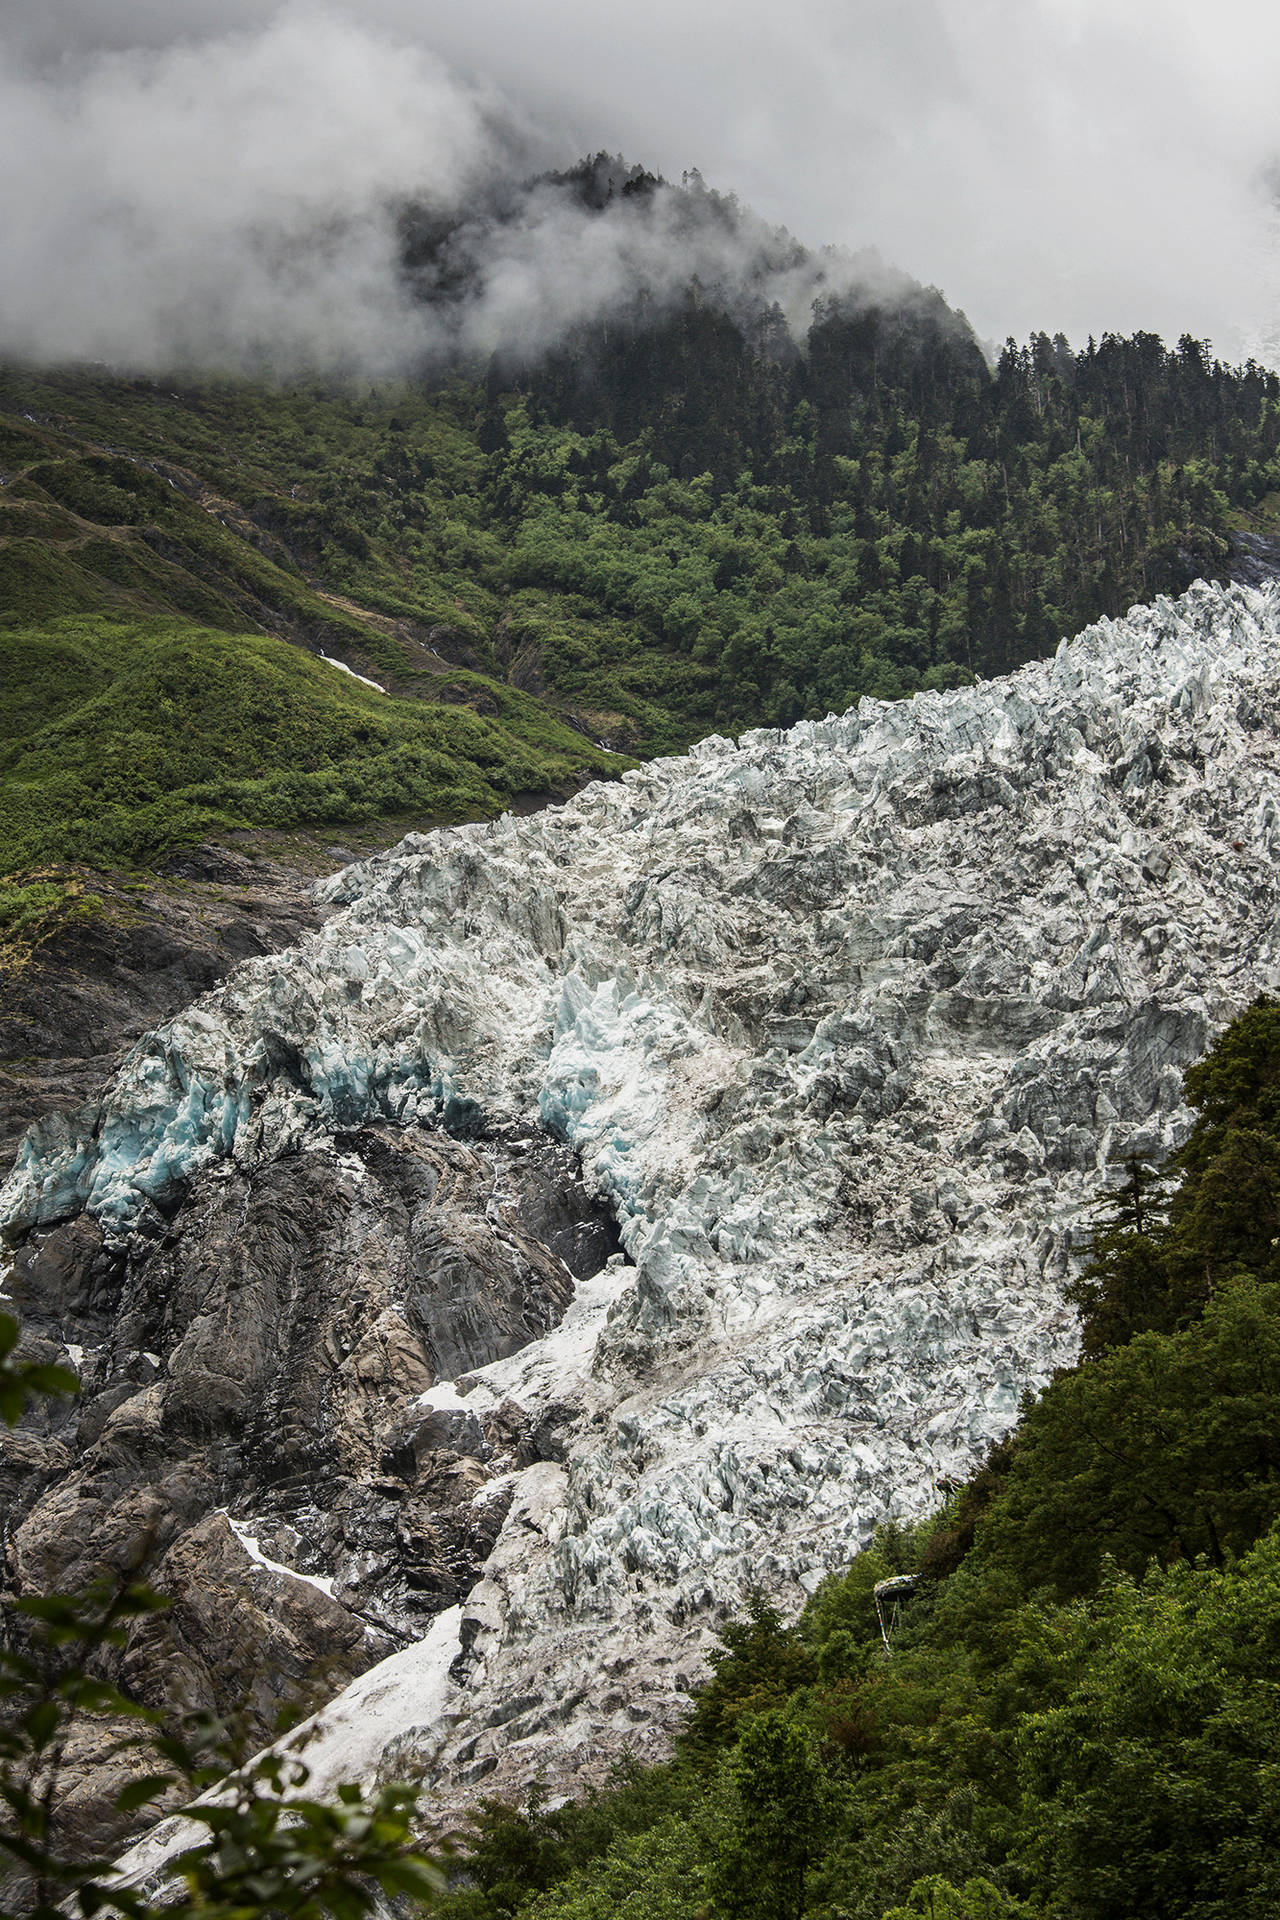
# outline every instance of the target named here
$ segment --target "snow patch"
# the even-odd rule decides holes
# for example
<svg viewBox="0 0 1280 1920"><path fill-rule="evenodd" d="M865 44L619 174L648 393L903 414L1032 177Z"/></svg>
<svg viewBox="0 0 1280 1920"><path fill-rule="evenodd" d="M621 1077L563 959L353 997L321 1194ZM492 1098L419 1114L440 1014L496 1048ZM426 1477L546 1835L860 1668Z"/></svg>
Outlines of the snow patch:
<svg viewBox="0 0 1280 1920"><path fill-rule="evenodd" d="M453 1381L443 1381L437 1383L417 1397L415 1404L417 1408L423 1411L433 1410L450 1411L465 1409L466 1404Z"/></svg>
<svg viewBox="0 0 1280 1920"><path fill-rule="evenodd" d="M357 1678L319 1713L303 1723L279 1744L280 1750L300 1755L309 1772L306 1794L319 1798L333 1795L343 1781L374 1781L394 1743L412 1734L424 1752L430 1752L457 1718L451 1711L459 1692L449 1673L460 1651L461 1606L455 1605L438 1614L423 1640L392 1655Z"/></svg>
<svg viewBox="0 0 1280 1920"><path fill-rule="evenodd" d="M346 663L335 657L320 652L319 656L322 660L363 684L386 695L387 689L375 681L357 672Z"/></svg>
<svg viewBox="0 0 1280 1920"><path fill-rule="evenodd" d="M455 1605L436 1617L425 1639L388 1657L357 1678L320 1713L303 1722L268 1750L297 1756L308 1772L295 1794L321 1801L334 1798L340 1785L353 1782L373 1786L385 1755L410 1736L429 1749L432 1735L440 1736L449 1720L448 1705L457 1692L449 1673L458 1655L462 1609ZM208 1829L179 1815L161 1822L117 1861L117 1871L124 1886L142 1886L180 1850L208 1839ZM200 1797L201 1802L215 1801L221 1789L216 1786Z"/></svg>
<svg viewBox="0 0 1280 1920"><path fill-rule="evenodd" d="M246 1529L229 1515L224 1512L227 1523L239 1543L254 1563L271 1572L310 1586L330 1599L334 1598L332 1577L306 1574L286 1566L270 1558L261 1551L257 1537L248 1533Z"/></svg>
<svg viewBox="0 0 1280 1920"><path fill-rule="evenodd" d="M502 1473L486 1482L474 1495L471 1502L472 1507L484 1507L503 1493L517 1481L518 1475L514 1473Z"/></svg>

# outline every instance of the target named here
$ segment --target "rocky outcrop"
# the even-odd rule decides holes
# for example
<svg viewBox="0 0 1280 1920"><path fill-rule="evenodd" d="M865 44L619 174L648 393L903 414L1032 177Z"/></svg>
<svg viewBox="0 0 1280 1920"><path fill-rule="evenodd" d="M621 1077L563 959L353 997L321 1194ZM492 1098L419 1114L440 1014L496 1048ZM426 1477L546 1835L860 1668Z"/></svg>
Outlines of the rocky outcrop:
<svg viewBox="0 0 1280 1920"><path fill-rule="evenodd" d="M607 1214L584 1193L570 1152L540 1138L481 1148L432 1132L371 1126L246 1172L218 1169L196 1182L154 1240L108 1247L87 1214L33 1237L20 1249L8 1285L32 1341L78 1366L85 1387L77 1404L24 1426L4 1461L6 1575L12 1589L73 1590L102 1574L145 1578L172 1601L166 1613L137 1621L114 1666L119 1680L148 1704L211 1710L259 1745L274 1733L282 1709L309 1712L471 1590L500 1530L507 1503L491 1477L523 1467L537 1453L542 1415L500 1407L485 1421L419 1405L435 1382L521 1349L561 1319L575 1276L598 1271L617 1244ZM119 1830L110 1809L123 1762L111 1756L116 1727L81 1754L67 1815L72 1841Z"/></svg>
<svg viewBox="0 0 1280 1920"><path fill-rule="evenodd" d="M207 845L172 855L165 875L68 872L76 907L28 952L11 951L0 958L0 1163L8 1164L29 1124L45 1114L65 1113L102 1096L126 1046L221 980L240 960L280 949L323 920L324 912L310 893L316 870L331 871L337 860L319 861L306 871L296 862Z"/></svg>
<svg viewBox="0 0 1280 1920"><path fill-rule="evenodd" d="M916 1513L1014 1420L1019 1397L1075 1351L1061 1290L1110 1170L1128 1155L1164 1156L1188 1127L1181 1075L1218 1025L1279 978L1280 592L1204 588L1100 626L1010 679L694 749L542 814L413 839L328 884L333 917L291 952L257 960L133 1051L97 1113L33 1131L3 1194L22 1298L47 1300L47 1337L70 1326L92 1369L99 1433L56 1464L11 1538L26 1578L53 1577L41 1508L101 1475L93 1539L109 1539L118 1444L134 1499L169 1501L164 1551L221 1503L279 1564L334 1580L334 1598L376 1632L428 1631L323 1711L311 1734L317 1777L412 1767L449 1803L546 1774L589 1780L623 1747L661 1749L721 1619L753 1583L798 1600L888 1516ZM590 1213L559 1227L570 1162L540 1163L536 1127L575 1155L588 1191L616 1217L624 1256L607 1260ZM505 1216L501 1255L476 1252L469 1224ZM197 1499L155 1491L179 1469L211 1477ZM468 1195L440 1240L437 1195L456 1178ZM587 1236L571 1298L553 1259Z"/></svg>
<svg viewBox="0 0 1280 1920"><path fill-rule="evenodd" d="M1255 588L1264 586L1280 577L1280 537L1241 529L1233 532L1231 540L1230 578L1239 584Z"/></svg>

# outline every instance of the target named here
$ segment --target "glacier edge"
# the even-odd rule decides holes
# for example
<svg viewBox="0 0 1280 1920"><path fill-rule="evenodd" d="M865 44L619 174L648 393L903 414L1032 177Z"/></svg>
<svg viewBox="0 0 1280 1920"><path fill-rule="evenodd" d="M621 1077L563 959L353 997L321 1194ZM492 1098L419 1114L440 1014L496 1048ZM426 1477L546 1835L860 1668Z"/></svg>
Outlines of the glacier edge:
<svg viewBox="0 0 1280 1920"><path fill-rule="evenodd" d="M1006 680L697 747L545 813L416 838L328 883L341 911L294 950L253 962L129 1054L100 1112L31 1134L0 1199L9 1234L32 1231L83 1206L120 1240L201 1170L257 1166L372 1119L477 1131L542 1125L570 1144L617 1215L626 1257L585 1282L558 1329L453 1384L478 1418L507 1404L557 1410L551 1456L521 1468L497 1545L460 1613L447 1712L432 1731L405 1705L378 1767L414 1762L446 1799L521 1786L542 1769L552 1734L565 1772L592 1778L623 1745L659 1752L724 1614L755 1583L796 1598L844 1562L883 1517L917 1512L1010 1426L1021 1394L1073 1356L1075 1331L1060 1294L1106 1171L1129 1152L1162 1159L1186 1134L1181 1075L1219 1025L1280 979L1280 589L1199 587L1098 626Z"/></svg>

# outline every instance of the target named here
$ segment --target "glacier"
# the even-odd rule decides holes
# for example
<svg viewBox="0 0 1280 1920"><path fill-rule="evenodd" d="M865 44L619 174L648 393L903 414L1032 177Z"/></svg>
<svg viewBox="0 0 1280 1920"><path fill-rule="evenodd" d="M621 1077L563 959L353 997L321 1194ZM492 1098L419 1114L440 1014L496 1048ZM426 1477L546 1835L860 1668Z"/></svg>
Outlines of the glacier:
<svg viewBox="0 0 1280 1920"><path fill-rule="evenodd" d="M510 1501L494 1546L466 1600L433 1630L430 1687L402 1654L360 1678L309 1729L326 1768L424 1777L446 1807L547 1776L558 1788L600 1777L621 1751L663 1752L725 1616L756 1586L795 1605L889 1518L917 1515L973 1467L1077 1342L1061 1286L1078 1262L1099 1195L1129 1155L1164 1159L1190 1127L1181 1076L1218 1028L1280 978L1280 588L1205 585L1101 624L1008 678L728 741L714 738L541 813L418 836L325 882L333 917L294 949L253 961L129 1053L101 1104L32 1128L0 1197L12 1241L85 1210L114 1245L156 1233L184 1184L314 1151L370 1121L483 1141L540 1129L569 1145L617 1220L623 1250L578 1285L560 1323L516 1352L426 1390L419 1417L487 1431L514 1407L538 1421L541 1457L521 1463L494 1447L477 1498ZM360 1725L379 1673L376 1755Z"/></svg>

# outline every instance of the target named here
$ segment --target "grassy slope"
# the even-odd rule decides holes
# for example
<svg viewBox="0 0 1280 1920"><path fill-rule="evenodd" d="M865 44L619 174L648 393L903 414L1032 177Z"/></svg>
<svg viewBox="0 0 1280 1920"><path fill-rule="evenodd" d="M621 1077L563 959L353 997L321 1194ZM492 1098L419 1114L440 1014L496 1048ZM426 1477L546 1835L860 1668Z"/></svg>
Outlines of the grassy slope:
<svg viewBox="0 0 1280 1920"><path fill-rule="evenodd" d="M165 847L231 828L366 820L378 815L473 817L497 811L518 792L567 785L585 768L604 769L611 759L525 695L496 688L492 716L457 706L388 697L272 636L224 633L175 620L99 614L65 615L39 626L0 630L0 706L5 744L0 750L0 838L9 866L66 858L98 864L149 860Z"/></svg>
<svg viewBox="0 0 1280 1920"><path fill-rule="evenodd" d="M495 685L514 684L569 716L585 735L625 748L662 752L683 747L706 727L677 718L690 665L587 599L520 583L486 489L487 461L477 441L478 396L464 386L431 395L405 388L277 390L229 382L170 390L152 384L78 375L30 376L0 372L0 467L9 479L0 496L0 605L27 620L118 605L176 612L229 630L266 629L336 654L405 695L494 710Z"/></svg>
<svg viewBox="0 0 1280 1920"><path fill-rule="evenodd" d="M53 891L72 913L83 880L46 871L71 861L97 868L152 863L170 846L245 828L288 829L386 821L386 829L494 814L521 792L564 792L582 778L628 764L597 745L600 715L581 718L483 670L466 637L496 616L482 592L466 604L439 570L366 545L364 602L321 586L271 527L288 522L314 473L361 472L387 443L393 398L371 402L366 424L359 401L226 388L179 396L124 381L11 377L0 382L0 875L0 930L56 926ZM415 456L432 460L442 501L481 455L441 405L415 400L409 410ZM385 696L315 656L338 657L391 690ZM432 628L455 657L448 661L430 643Z"/></svg>

